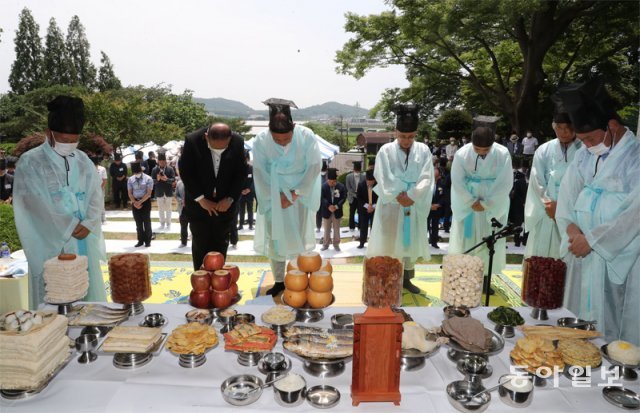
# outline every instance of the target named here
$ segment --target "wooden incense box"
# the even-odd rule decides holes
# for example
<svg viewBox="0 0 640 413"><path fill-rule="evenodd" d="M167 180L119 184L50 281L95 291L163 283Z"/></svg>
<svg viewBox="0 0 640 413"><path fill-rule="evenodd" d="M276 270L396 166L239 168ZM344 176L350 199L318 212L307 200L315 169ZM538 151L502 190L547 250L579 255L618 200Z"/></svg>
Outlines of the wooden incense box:
<svg viewBox="0 0 640 413"><path fill-rule="evenodd" d="M352 382L351 389L352 405L357 406L361 402L392 402L396 405L400 405L401 395L399 390L400 382L400 362L403 316L392 311L390 307L378 308L368 307L364 314L354 314L354 340Z"/></svg>

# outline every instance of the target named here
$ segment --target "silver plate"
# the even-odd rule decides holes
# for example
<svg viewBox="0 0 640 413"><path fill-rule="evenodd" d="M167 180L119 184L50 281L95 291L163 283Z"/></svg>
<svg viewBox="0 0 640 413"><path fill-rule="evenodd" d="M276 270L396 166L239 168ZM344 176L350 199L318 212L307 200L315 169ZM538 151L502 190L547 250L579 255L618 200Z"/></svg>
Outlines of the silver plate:
<svg viewBox="0 0 640 413"><path fill-rule="evenodd" d="M30 398L44 390L53 379L70 361L73 357L76 350L70 349L68 354L64 360L50 373L46 376L40 384L28 389L4 389L0 390L0 396L5 399L10 400L14 400Z"/></svg>
<svg viewBox="0 0 640 413"><path fill-rule="evenodd" d="M306 396L308 403L317 408L324 409L332 408L338 404L341 398L340 393L335 387L327 385L317 385L307 389Z"/></svg>
<svg viewBox="0 0 640 413"><path fill-rule="evenodd" d="M620 408L627 410L640 410L640 396L635 392L629 389L616 386L608 386L603 388L603 397L610 403Z"/></svg>
<svg viewBox="0 0 640 413"><path fill-rule="evenodd" d="M465 349L458 344L455 339L451 338L448 344L450 348L460 353L471 354L476 354L485 355L489 356L497 354L503 349L505 344L504 339L501 335L494 331L485 328L492 336L489 350L482 352L476 352Z"/></svg>
<svg viewBox="0 0 640 413"><path fill-rule="evenodd" d="M102 349L103 345L106 340L106 337L101 343L100 342L96 352L103 355L126 354L130 354L153 355L159 355L166 341L168 334L166 333L161 333L160 337L158 340L148 351L144 352L106 352Z"/></svg>

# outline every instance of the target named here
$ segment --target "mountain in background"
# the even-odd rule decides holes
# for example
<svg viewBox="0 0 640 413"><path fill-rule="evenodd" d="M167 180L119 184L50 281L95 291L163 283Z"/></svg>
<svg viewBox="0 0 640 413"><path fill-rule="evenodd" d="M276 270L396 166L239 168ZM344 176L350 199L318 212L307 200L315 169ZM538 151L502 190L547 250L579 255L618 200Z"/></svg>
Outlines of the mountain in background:
<svg viewBox="0 0 640 413"><path fill-rule="evenodd" d="M320 105L316 105L292 111L294 119L302 120L306 120L328 118L338 118L341 116L347 118L368 117L369 110L364 108L333 102L327 102ZM229 117L239 117L244 119L251 118L268 118L268 110L255 110L241 102L222 98L194 98L194 101L204 104L206 110L210 113L218 116Z"/></svg>

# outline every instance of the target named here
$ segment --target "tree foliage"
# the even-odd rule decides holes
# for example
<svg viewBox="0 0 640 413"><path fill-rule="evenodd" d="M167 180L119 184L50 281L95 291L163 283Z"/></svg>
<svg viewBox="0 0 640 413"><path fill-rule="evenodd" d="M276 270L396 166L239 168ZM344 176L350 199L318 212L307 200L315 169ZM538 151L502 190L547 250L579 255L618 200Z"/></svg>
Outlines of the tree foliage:
<svg viewBox="0 0 640 413"><path fill-rule="evenodd" d="M97 84L98 90L102 91L114 89L119 89L123 87L119 79L115 74L113 66L109 58L105 52L101 51L101 65L99 71Z"/></svg>
<svg viewBox="0 0 640 413"><path fill-rule="evenodd" d="M436 121L438 132L437 139L445 139L451 137L460 138L464 136L470 136L473 121L471 116L468 112L456 109L452 109L448 110L445 110Z"/></svg>
<svg viewBox="0 0 640 413"><path fill-rule="evenodd" d="M344 152L349 150L351 146L345 136L341 135L341 133L337 130L335 126L321 123L317 122L308 122L303 125L312 130L315 134L320 136L329 142L340 147L340 151Z"/></svg>
<svg viewBox="0 0 640 413"><path fill-rule="evenodd" d="M88 89L94 89L96 82L96 69L90 59L90 45L85 33L85 29L77 15L73 15L68 27L66 42L67 50L74 67L77 77L78 84Z"/></svg>
<svg viewBox="0 0 640 413"><path fill-rule="evenodd" d="M407 89L388 89L375 109L389 114L391 105L400 101L415 101L423 105L423 116L439 110L462 105L471 113L495 114L503 116L519 133L527 129L538 130L539 123L548 124L553 109L548 98L562 81L583 81L598 73L605 74L614 95L625 105L638 102L638 35L640 31L637 21L639 2L574 0L546 1L508 0L389 0L390 10L377 15L361 16L351 13L346 14L345 31L355 34L336 55L337 71L359 78L372 68L393 65L404 65L410 85Z"/></svg>
<svg viewBox="0 0 640 413"><path fill-rule="evenodd" d="M39 26L35 21L29 9L25 7L20 13L18 29L16 32L15 45L16 58L12 65L9 80L9 84L13 93L23 94L40 86L42 82L42 60L43 54L41 40L39 33Z"/></svg>
<svg viewBox="0 0 640 413"><path fill-rule="evenodd" d="M73 64L69 57L63 35L57 24L55 19L51 17L49 24L45 41L45 45L43 63L43 79L45 84L49 86L56 85L65 85L70 86L76 83L77 75Z"/></svg>
<svg viewBox="0 0 640 413"><path fill-rule="evenodd" d="M249 133L251 129L251 126L247 125L244 119L240 118L233 118L209 115L206 120L205 125L209 125L220 122L229 125L232 131L237 133L243 136L245 140L249 139L254 136L252 134L250 137Z"/></svg>

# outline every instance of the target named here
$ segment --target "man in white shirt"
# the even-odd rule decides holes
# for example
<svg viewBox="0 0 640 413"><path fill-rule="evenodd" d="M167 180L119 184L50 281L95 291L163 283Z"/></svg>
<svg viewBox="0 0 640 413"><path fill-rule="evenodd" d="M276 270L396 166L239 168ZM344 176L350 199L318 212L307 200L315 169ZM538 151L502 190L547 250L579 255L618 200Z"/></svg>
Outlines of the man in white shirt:
<svg viewBox="0 0 640 413"><path fill-rule="evenodd" d="M107 181L108 181L106 168L100 165L101 157L99 156L95 156L91 158L93 162L96 167L96 170L100 179L101 184L102 198L103 200L102 205L101 222L104 224L106 221L106 217L104 207L104 193Z"/></svg>
<svg viewBox="0 0 640 413"><path fill-rule="evenodd" d="M522 152L525 157L530 159L533 158L534 153L538 145L538 141L536 137L533 137L531 132L527 131L525 138L523 138L522 142L523 148L523 152Z"/></svg>
<svg viewBox="0 0 640 413"><path fill-rule="evenodd" d="M449 145L446 146L446 154L448 162L452 162L455 154L456 152L459 148L456 140L454 137L450 137L450 141Z"/></svg>

